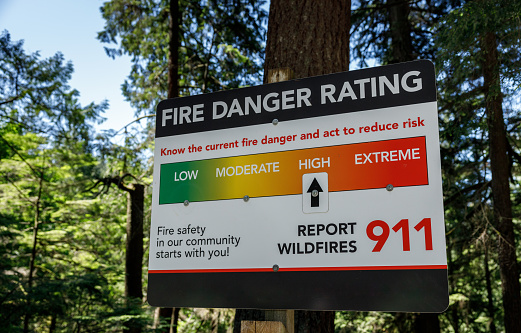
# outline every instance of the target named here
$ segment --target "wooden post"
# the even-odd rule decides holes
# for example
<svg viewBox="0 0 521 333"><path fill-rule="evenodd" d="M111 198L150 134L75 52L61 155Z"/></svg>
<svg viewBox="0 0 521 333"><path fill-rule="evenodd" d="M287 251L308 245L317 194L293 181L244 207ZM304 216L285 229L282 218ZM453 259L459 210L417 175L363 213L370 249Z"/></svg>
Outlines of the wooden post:
<svg viewBox="0 0 521 333"><path fill-rule="evenodd" d="M241 321L241 333L288 333L285 327L281 322L275 321Z"/></svg>
<svg viewBox="0 0 521 333"><path fill-rule="evenodd" d="M241 333L294 333L294 310L265 310L265 321L241 321Z"/></svg>
<svg viewBox="0 0 521 333"><path fill-rule="evenodd" d="M270 321L279 322L283 324L284 324L287 333L294 333L294 310L265 310L265 315L266 321Z"/></svg>
<svg viewBox="0 0 521 333"><path fill-rule="evenodd" d="M241 333L294 333L294 310L264 310L265 316L265 321L241 321ZM280 68L278 69L269 69L267 75L267 83L273 83L294 79L294 73L292 69L288 68Z"/></svg>

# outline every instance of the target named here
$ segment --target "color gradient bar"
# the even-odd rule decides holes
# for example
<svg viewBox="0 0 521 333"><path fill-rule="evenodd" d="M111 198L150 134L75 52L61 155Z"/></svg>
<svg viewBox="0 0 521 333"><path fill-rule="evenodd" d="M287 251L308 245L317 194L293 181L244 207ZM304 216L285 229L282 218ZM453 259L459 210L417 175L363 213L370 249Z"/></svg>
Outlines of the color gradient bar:
<svg viewBox="0 0 521 333"><path fill-rule="evenodd" d="M186 200L192 202L243 198L246 194L250 197L257 197L302 194L302 175L307 173L328 172L329 192L383 188L392 183L393 187L428 185L426 149L425 137L409 138L307 149L231 157L166 164L160 166L160 204L182 203Z"/></svg>

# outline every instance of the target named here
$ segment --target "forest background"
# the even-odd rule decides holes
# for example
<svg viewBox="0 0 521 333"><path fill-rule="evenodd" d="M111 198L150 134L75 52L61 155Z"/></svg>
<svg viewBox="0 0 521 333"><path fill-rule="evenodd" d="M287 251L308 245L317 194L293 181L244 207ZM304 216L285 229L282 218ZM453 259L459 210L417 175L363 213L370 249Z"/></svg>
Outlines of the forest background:
<svg viewBox="0 0 521 333"><path fill-rule="evenodd" d="M145 126L123 128L123 139L114 140L114 132L96 131L108 106L105 102L81 105L78 91L68 85L74 68L60 53L47 58L24 50L23 41L12 40L7 30L0 33L0 317L3 331L16 332L165 332L224 332L238 329L233 320L240 315L233 309L154 309L144 301L151 188L155 106L162 99L261 84L270 55L267 4L263 1L237 0L166 1L154 0L130 1L114 0L105 2L99 11L106 24L98 36L109 57L130 56L133 67L121 90L133 108L135 119ZM450 294L450 306L443 314L427 316L409 313L339 312L323 315L300 314L309 325L297 325L297 331L376 332L425 332L425 323L434 332L520 332L521 328L519 280L520 148L520 85L521 0L430 1L377 0L358 2L324 0L319 6L339 8L351 21L344 38L350 54L341 66L355 68L427 58L436 64ZM321 12L305 1L273 0L271 4L282 11L296 8L309 11L299 15ZM311 32L298 31L303 37Z"/></svg>

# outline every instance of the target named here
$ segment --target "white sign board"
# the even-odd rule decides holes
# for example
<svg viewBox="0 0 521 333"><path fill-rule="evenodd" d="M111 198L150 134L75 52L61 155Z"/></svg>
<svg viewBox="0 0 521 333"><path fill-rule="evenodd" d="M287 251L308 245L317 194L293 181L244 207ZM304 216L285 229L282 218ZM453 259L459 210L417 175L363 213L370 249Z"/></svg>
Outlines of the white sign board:
<svg viewBox="0 0 521 333"><path fill-rule="evenodd" d="M149 269L149 301L152 305L214 307L333 309L442 312L448 304L445 240L436 98L433 65L426 60L366 70L349 72L218 93L164 101L158 106ZM249 290L232 294L231 290Z"/></svg>

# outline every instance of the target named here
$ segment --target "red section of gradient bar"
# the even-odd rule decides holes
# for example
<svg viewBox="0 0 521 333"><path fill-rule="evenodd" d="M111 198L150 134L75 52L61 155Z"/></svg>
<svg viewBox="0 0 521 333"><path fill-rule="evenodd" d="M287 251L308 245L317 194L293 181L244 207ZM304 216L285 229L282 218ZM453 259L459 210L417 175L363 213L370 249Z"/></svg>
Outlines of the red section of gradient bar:
<svg viewBox="0 0 521 333"><path fill-rule="evenodd" d="M421 270L430 269L447 269L447 265L412 265L410 266L369 266L347 267L315 267L293 268L281 268L277 271L344 271L367 270L414 270L423 269ZM244 269L215 269L171 270L149 270L148 274L163 273L216 273L239 272L273 272L273 268L248 268Z"/></svg>
<svg viewBox="0 0 521 333"><path fill-rule="evenodd" d="M318 152L325 152L325 156L331 156L331 167L323 171L328 172L330 181L329 192L339 191L384 188L391 183L394 187L424 185L428 185L428 175L425 137L414 137L412 138L398 139L322 148L314 148Z"/></svg>

